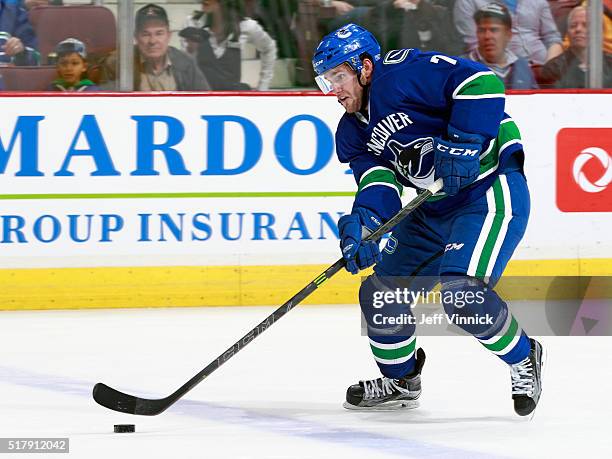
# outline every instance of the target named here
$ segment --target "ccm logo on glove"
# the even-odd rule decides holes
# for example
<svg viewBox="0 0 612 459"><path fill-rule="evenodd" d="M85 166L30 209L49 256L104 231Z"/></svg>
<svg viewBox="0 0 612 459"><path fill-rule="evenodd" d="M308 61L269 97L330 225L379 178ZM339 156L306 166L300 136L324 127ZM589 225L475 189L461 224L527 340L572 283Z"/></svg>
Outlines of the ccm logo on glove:
<svg viewBox="0 0 612 459"><path fill-rule="evenodd" d="M440 152L446 153L451 155L460 156L468 156L472 157L478 155L482 149L478 148L474 149L453 147L446 145L442 143L436 143L436 149Z"/></svg>

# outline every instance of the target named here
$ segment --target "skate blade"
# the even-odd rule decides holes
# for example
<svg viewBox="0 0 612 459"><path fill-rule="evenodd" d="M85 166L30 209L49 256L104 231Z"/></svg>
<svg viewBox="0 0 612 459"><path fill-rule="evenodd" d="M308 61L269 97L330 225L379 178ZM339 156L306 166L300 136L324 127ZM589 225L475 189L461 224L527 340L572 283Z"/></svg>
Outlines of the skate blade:
<svg viewBox="0 0 612 459"><path fill-rule="evenodd" d="M407 409L414 409L419 407L420 405L418 400L401 400L397 401L389 402L386 404L368 407L360 406L356 406L349 403L345 401L343 404L344 408L349 410L356 411L397 411Z"/></svg>
<svg viewBox="0 0 612 459"><path fill-rule="evenodd" d="M542 346L541 365L541 373L540 377L541 391L540 397L537 404L535 409L527 416L527 420L531 422L534 418L537 410L537 405L539 405L541 401L543 392L543 383L545 370L546 366L547 356L547 349Z"/></svg>

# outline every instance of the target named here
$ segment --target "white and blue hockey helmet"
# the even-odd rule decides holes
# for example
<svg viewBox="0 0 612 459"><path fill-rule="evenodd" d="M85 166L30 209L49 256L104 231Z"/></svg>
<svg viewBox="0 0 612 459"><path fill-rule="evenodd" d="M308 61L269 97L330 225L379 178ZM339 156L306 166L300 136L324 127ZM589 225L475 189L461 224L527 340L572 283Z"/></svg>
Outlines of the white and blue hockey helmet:
<svg viewBox="0 0 612 459"><path fill-rule="evenodd" d="M381 49L379 44L373 34L364 28L356 24L350 23L332 32L324 37L316 49L312 61L314 70L316 75L315 80L323 93L327 94L332 91L332 85L324 76L327 71L345 63L349 65L358 75L362 71L363 65L362 58L366 55L374 62L380 60L381 56Z"/></svg>

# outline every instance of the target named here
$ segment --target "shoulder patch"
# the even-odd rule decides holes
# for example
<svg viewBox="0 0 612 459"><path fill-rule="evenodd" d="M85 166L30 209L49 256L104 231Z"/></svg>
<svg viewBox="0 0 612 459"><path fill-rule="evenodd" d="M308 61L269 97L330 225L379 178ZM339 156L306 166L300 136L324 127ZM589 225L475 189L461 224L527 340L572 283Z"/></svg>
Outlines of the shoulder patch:
<svg viewBox="0 0 612 459"><path fill-rule="evenodd" d="M383 63L384 64L390 65L394 64L398 64L404 61L407 57L411 49L401 49L397 50L392 50L387 53L384 58Z"/></svg>

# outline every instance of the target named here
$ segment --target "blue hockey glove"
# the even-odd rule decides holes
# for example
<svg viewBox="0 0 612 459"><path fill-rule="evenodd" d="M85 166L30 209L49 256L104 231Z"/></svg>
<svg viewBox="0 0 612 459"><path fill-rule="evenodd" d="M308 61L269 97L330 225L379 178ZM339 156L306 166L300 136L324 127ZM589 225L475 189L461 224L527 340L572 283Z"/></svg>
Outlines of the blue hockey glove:
<svg viewBox="0 0 612 459"><path fill-rule="evenodd" d="M443 182L443 186L442 191L449 195L456 195L460 189L469 185L476 180L479 174L480 166L479 156L485 139L481 136L476 134L468 134L456 129L449 125L448 130L449 137L453 140L446 140L438 137L434 138L434 157L435 179L442 178Z"/></svg>
<svg viewBox="0 0 612 459"><path fill-rule="evenodd" d="M375 231L382 223L379 217L368 209L360 207L355 207L351 214L345 215L339 219L338 226L340 237L340 246L342 254L346 261L346 269L353 274L357 274L361 270L373 265L381 259L378 243L377 241L362 241L365 237Z"/></svg>

